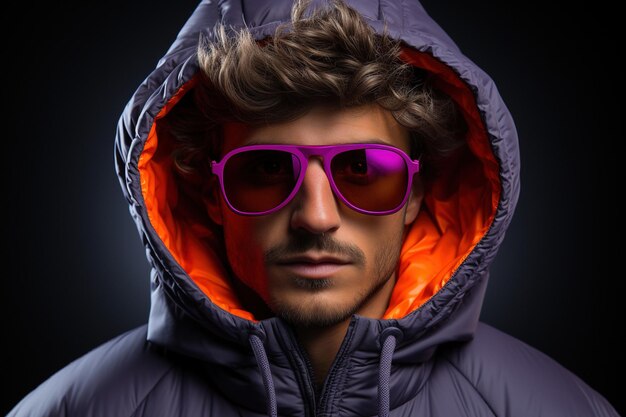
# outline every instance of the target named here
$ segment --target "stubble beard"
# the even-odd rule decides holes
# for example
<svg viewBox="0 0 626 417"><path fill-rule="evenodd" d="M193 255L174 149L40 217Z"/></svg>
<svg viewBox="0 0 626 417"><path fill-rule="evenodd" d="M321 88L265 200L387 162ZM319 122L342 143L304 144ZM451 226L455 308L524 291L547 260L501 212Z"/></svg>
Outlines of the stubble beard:
<svg viewBox="0 0 626 417"><path fill-rule="evenodd" d="M315 298L316 293L332 290L336 280L330 279L306 279L295 276L290 278L293 284L312 295L307 299L301 299L296 302L289 302L271 294L264 295L260 288L255 288L252 281L242 280L241 276L246 276L250 271L241 270L240 266L252 263L240 246L226 237L226 250L232 275L261 301L276 315L296 327L311 328L328 327L347 321L375 296L394 274L398 261L402 244L402 230L397 237L378 246L379 250L373 258L369 274L376 278L362 277L372 282L368 287L360 291L356 291L352 299L339 305L333 305ZM323 237L306 235L294 236L288 244L277 247L265 253L265 265L271 264L273 260L288 253L300 253L312 247L332 253L340 253L348 256L365 275L368 263L362 250L354 245L339 243L329 236ZM257 265L263 260L259 259L253 264Z"/></svg>
<svg viewBox="0 0 626 417"><path fill-rule="evenodd" d="M347 321L376 295L394 274L396 269L401 247L401 240L394 240L380 246L380 250L373 260L373 267L371 273L376 278L371 281L371 285L361 291L357 291L351 301L347 301L341 305L331 305L327 302L316 299L316 293L332 290L336 282L332 279L306 279L299 277L291 277L292 283L311 294L311 299L303 299L298 302L288 302L277 297L270 296L268 303L271 310L279 317L296 327L309 328L329 327Z"/></svg>

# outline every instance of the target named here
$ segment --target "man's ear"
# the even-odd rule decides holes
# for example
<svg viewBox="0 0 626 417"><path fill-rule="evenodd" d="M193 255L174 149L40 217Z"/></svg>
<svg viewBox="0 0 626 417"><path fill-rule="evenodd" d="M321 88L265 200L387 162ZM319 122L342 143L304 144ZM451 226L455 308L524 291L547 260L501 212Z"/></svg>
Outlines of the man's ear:
<svg viewBox="0 0 626 417"><path fill-rule="evenodd" d="M420 210L424 195L424 186L422 181L420 177L416 176L413 181L412 188L407 205L404 222L405 226L411 225L416 218Z"/></svg>
<svg viewBox="0 0 626 417"><path fill-rule="evenodd" d="M216 176L211 176L208 181L207 185L202 189L202 200L206 208L208 214L212 221L220 226L223 225L223 221L221 199L220 189L217 178Z"/></svg>

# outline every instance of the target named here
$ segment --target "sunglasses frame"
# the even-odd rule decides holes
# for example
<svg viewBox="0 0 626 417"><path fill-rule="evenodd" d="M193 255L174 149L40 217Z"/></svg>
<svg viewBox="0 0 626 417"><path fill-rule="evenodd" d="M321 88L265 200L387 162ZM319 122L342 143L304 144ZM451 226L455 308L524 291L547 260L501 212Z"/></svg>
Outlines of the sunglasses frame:
<svg viewBox="0 0 626 417"><path fill-rule="evenodd" d="M361 143L359 144L315 145L249 145L234 149L225 154L219 162L212 160L210 164L211 172L218 177L222 194L227 204L232 211L242 216L260 216L277 212L291 202L300 189L308 167L309 158L315 156L321 157L322 165L334 195L347 206L353 210L364 214L381 216L395 213L405 205L409 197L413 181L413 176L420 171L420 161L411 159L404 151L393 146L375 143ZM400 204L393 209L382 211L372 211L359 208L345 198L335 183L331 169L331 161L337 155L343 152L366 149L382 149L394 152L404 160L407 168L407 189ZM239 210L231 204L225 191L223 175L224 167L230 158L238 154L255 150L273 150L287 152L297 157L301 165L300 172L292 191L281 203L272 209L259 212L247 212Z"/></svg>

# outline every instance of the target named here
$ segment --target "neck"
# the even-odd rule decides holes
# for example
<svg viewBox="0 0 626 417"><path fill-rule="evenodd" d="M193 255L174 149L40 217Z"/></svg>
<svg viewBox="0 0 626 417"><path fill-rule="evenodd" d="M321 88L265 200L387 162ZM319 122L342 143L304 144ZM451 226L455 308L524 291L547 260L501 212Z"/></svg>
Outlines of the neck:
<svg viewBox="0 0 626 417"><path fill-rule="evenodd" d="M295 331L300 342L303 346L309 356L314 375L314 382L318 390L322 387L325 379L346 335L351 319L350 317L345 320L330 326L310 327L296 327ZM374 319L378 319L382 318L387 308L395 282L395 276L392 276L377 292L360 307L356 313L361 316Z"/></svg>
<svg viewBox="0 0 626 417"><path fill-rule="evenodd" d="M311 327L295 329L299 340L308 354L313 370L314 378L314 382L317 388L321 388L336 355L346 334L350 320L345 321L332 326L311 328Z"/></svg>

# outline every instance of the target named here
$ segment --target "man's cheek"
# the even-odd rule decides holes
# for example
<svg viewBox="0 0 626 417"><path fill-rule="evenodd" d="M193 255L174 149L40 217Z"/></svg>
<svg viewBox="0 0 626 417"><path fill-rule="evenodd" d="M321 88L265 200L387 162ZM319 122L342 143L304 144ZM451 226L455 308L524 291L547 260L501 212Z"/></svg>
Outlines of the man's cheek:
<svg viewBox="0 0 626 417"><path fill-rule="evenodd" d="M226 249L231 267L236 276L244 283L258 294L265 298L267 291L267 273L263 253L263 247L256 240L251 227L233 227L225 230Z"/></svg>

